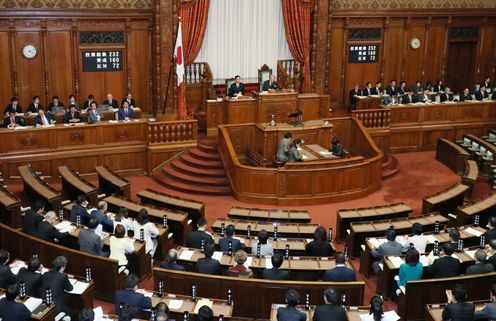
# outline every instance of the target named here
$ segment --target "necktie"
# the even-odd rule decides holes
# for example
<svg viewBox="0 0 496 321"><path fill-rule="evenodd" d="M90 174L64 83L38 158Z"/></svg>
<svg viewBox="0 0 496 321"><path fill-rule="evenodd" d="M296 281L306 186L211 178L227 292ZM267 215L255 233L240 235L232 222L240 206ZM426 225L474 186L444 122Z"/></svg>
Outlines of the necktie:
<svg viewBox="0 0 496 321"><path fill-rule="evenodd" d="M15 117L11 117L11 123L12 125L16 123L15 121Z"/></svg>
<svg viewBox="0 0 496 321"><path fill-rule="evenodd" d="M124 109L125 115L126 117L128 115L127 108Z"/></svg>
<svg viewBox="0 0 496 321"><path fill-rule="evenodd" d="M43 125L47 125L48 123L47 119L44 115L42 118Z"/></svg>

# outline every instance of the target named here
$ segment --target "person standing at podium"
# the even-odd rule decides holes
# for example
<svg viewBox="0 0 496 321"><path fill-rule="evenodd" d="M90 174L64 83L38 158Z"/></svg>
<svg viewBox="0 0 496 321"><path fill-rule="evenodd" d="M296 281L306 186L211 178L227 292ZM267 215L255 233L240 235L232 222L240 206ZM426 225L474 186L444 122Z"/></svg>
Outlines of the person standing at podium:
<svg viewBox="0 0 496 321"><path fill-rule="evenodd" d="M277 84L275 76L271 74L269 78L269 80L265 81L262 87L262 91L273 91L281 89L279 88L281 87Z"/></svg>
<svg viewBox="0 0 496 321"><path fill-rule="evenodd" d="M300 139L296 139L292 142L291 142L288 153L288 162L298 162L303 161L303 157L301 153L300 155L299 149L300 150L301 141Z"/></svg>
<svg viewBox="0 0 496 321"><path fill-rule="evenodd" d="M235 82L230 85L228 92L228 96L231 97L237 96L241 96L244 94L245 88L244 90L244 85L241 81L241 79L239 75L236 75L235 78Z"/></svg>
<svg viewBox="0 0 496 321"><path fill-rule="evenodd" d="M276 157L277 161L282 162L288 162L289 146L292 138L292 134L290 132L286 132L284 136L279 142Z"/></svg>

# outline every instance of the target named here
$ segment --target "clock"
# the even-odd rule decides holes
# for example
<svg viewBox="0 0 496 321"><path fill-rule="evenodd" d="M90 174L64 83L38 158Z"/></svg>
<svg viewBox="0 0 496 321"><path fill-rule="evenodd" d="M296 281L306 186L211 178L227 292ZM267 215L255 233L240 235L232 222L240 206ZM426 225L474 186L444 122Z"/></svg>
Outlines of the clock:
<svg viewBox="0 0 496 321"><path fill-rule="evenodd" d="M419 38L418 38L415 37L410 40L410 45L412 49L417 49L421 46L421 42Z"/></svg>
<svg viewBox="0 0 496 321"><path fill-rule="evenodd" d="M28 59L32 59L36 56L37 52L37 50L35 46L31 44L28 44L24 46L22 50L23 56Z"/></svg>

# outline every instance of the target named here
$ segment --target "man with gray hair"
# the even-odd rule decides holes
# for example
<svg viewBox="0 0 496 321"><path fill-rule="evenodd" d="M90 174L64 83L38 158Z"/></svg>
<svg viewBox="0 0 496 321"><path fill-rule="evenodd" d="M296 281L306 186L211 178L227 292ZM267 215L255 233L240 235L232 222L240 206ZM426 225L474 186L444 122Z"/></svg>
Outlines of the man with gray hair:
<svg viewBox="0 0 496 321"><path fill-rule="evenodd" d="M166 269L183 271L186 269L181 265L177 264L176 259L177 261L177 251L174 249L170 249L168 252L167 259L164 261L160 263L160 267Z"/></svg>
<svg viewBox="0 0 496 321"><path fill-rule="evenodd" d="M476 251L474 256L475 264L472 265L468 267L465 273L466 275L473 274L480 274L484 273L493 272L494 270L493 266L489 263L486 263L487 254L486 254L484 250L480 249Z"/></svg>
<svg viewBox="0 0 496 321"><path fill-rule="evenodd" d="M58 231L54 226L58 223L58 219L56 214L54 211L50 211L45 214L43 221L39 223L37 233L38 237L51 242L55 242L59 241L68 235L68 233L62 233Z"/></svg>
<svg viewBox="0 0 496 321"><path fill-rule="evenodd" d="M99 201L98 204L98 208L90 213L91 218L95 218L97 219L99 224L102 224L103 230L107 232L112 233L113 231L113 220L110 219L107 213L108 207L107 202L103 201Z"/></svg>
<svg viewBox="0 0 496 321"><path fill-rule="evenodd" d="M68 262L67 258L64 256L57 256L52 263L52 269L49 271L43 274L41 282L41 293L43 300L46 300L46 291L49 287L51 289L53 301L55 303L56 313L65 312L66 314L70 314L64 303L64 291L69 291L73 290L73 286L70 282L68 276L64 272Z"/></svg>

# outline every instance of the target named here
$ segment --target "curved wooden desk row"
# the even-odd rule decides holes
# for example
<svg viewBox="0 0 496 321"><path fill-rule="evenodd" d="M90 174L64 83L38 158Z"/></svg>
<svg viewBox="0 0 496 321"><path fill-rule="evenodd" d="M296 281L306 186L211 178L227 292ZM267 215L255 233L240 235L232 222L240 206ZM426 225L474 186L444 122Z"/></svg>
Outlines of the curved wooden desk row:
<svg viewBox="0 0 496 321"><path fill-rule="evenodd" d="M346 236L346 230L349 229L351 223L367 221L380 219L380 220L401 218L408 217L413 210L408 206L403 203L398 203L394 204L390 204L379 206L351 209L341 209L337 211L336 240L343 240Z"/></svg>
<svg viewBox="0 0 496 321"><path fill-rule="evenodd" d="M0 223L15 227L19 227L22 225L21 208L21 204L20 200L17 196L10 192L4 187L0 185Z"/></svg>
<svg viewBox="0 0 496 321"><path fill-rule="evenodd" d="M465 171L462 177L462 184L469 186L469 190L467 190L466 195L467 199L472 197L473 187L479 175L479 170L477 162L473 160L467 160L466 163L465 167Z"/></svg>
<svg viewBox="0 0 496 321"><path fill-rule="evenodd" d="M248 208L233 206L227 214L229 218L234 219L259 220L260 221L286 222L301 223L310 223L311 218L307 210L290 210L270 209L252 208Z"/></svg>
<svg viewBox="0 0 496 321"><path fill-rule="evenodd" d="M297 290L303 298L307 292L310 296L310 304L321 304L324 290L329 287L333 287L341 294L345 294L347 298L347 304L354 305L363 305L365 282L314 282L292 281L278 281L207 275L203 274L153 268L155 288L157 292L159 281L164 281L166 292L178 293L187 295L191 294L191 287L196 284L198 296L222 299L226 299L228 290L231 289L234 303L233 316L260 319L269 319L272 303L284 304L284 293L291 288Z"/></svg>
<svg viewBox="0 0 496 321"><path fill-rule="evenodd" d="M456 143L444 138L438 138L436 146L436 154L435 158L439 161L444 164L448 167L454 172L458 175L462 175L465 170L466 162L469 158L470 154Z"/></svg>
<svg viewBox="0 0 496 321"><path fill-rule="evenodd" d="M95 169L98 175L99 187L99 192L104 194L109 195L115 194L120 195L126 198L130 198L130 182L126 179L113 171L107 166L103 165L104 166L96 166Z"/></svg>
<svg viewBox="0 0 496 321"><path fill-rule="evenodd" d="M482 138L471 134L464 134L463 137L464 141L466 139L471 142L477 143L479 145L479 149L475 150L472 148L471 143L468 147L462 140L461 146L467 150L471 154L471 158L477 160L481 167L483 174L489 174L492 170L491 165L495 162L494 160L496 156L491 157L487 157L487 153L481 153L481 148L484 147L487 151L492 153L492 155L496 155L496 146Z"/></svg>
<svg viewBox="0 0 496 321"><path fill-rule="evenodd" d="M24 193L33 201L41 199L45 201L45 210L52 210L58 212L61 208L62 195L51 187L36 174L31 166L25 165L18 168L19 173L23 181L24 189Z"/></svg>
<svg viewBox="0 0 496 321"><path fill-rule="evenodd" d="M256 124L233 125L219 126L219 152L235 197L239 200L246 202L287 205L298 205L323 203L360 197L372 192L380 188L382 177L382 165L383 153L376 145L360 123L356 119L346 118L328 119L332 124L333 136L338 136L345 146L353 147L353 155L360 155L358 160L350 162L346 159L325 159L291 164L291 168L265 168L243 165L241 161L245 156L247 149L253 150L269 159L274 159L278 141L287 131L292 132L293 137L301 137L305 139L305 144L329 144L330 138L321 142L323 135L315 135L330 126L324 120L300 127L289 127L263 128Z"/></svg>
<svg viewBox="0 0 496 321"><path fill-rule="evenodd" d="M92 268L92 275L94 282L94 294L96 298L112 301L116 290L124 287L125 281L125 276L118 273L118 262L115 260L86 253L48 242L26 234L3 224L0 224L0 244L8 244L7 250L10 252L11 257L15 257L26 261L36 253L39 257L42 264L49 267L57 256L64 255L68 260L68 264L65 272L71 274L84 278L86 272L85 269L88 266Z"/></svg>
<svg viewBox="0 0 496 321"><path fill-rule="evenodd" d="M457 212L457 216L456 221L458 226L471 224L474 223L475 217L477 215L479 215L480 223L481 227L487 225L490 217L494 215L496 207L496 191L492 191L482 197L467 204L463 206L458 207Z"/></svg>
<svg viewBox="0 0 496 321"><path fill-rule="evenodd" d="M250 228L253 236L262 230L266 230L272 237L277 226L277 236L303 237L312 238L316 229L320 224L291 223L283 223L260 221L238 220L227 219L219 218L211 226L213 231L221 232L223 223L226 228L230 224L234 225L236 232L243 235L247 235L248 225Z"/></svg>
<svg viewBox="0 0 496 321"><path fill-rule="evenodd" d="M426 213L438 212L445 216L456 213L457 206L463 205L466 194L471 187L458 183L442 191L432 195L423 198L422 207L422 213L428 214Z"/></svg>
<svg viewBox="0 0 496 321"><path fill-rule="evenodd" d="M65 165L57 167L60 174L62 183L62 193L64 200L75 201L79 195L86 195L89 204L96 207L98 202L98 191L97 187L92 184L82 177L77 173L69 166Z"/></svg>

